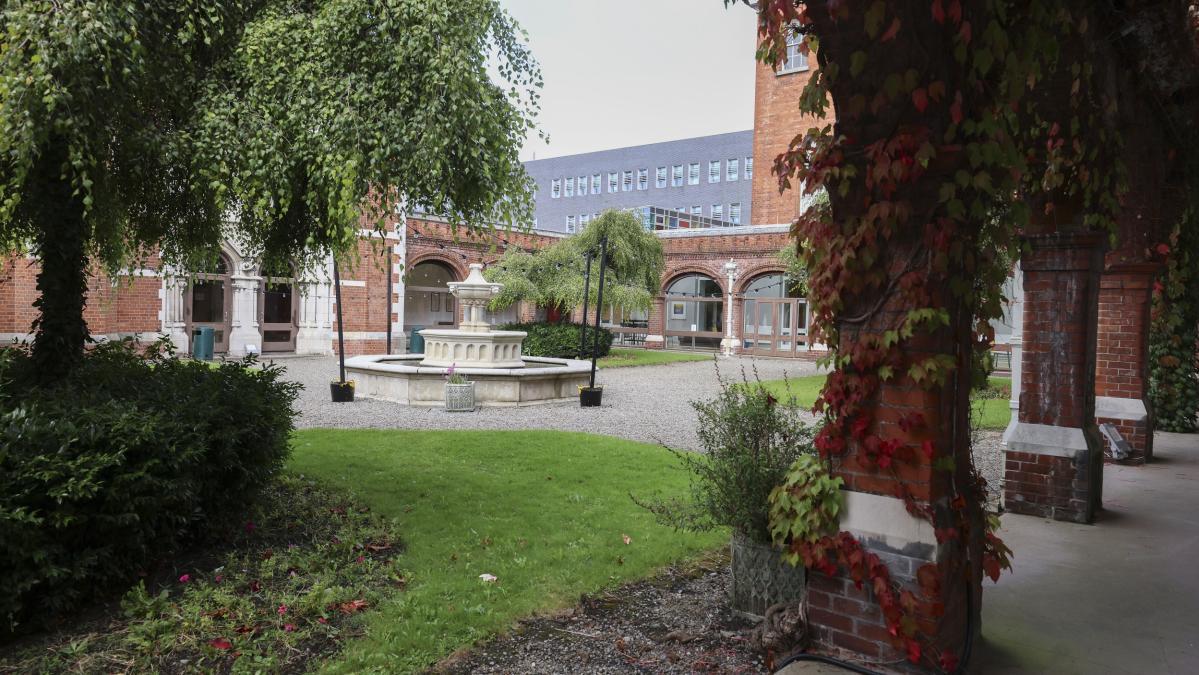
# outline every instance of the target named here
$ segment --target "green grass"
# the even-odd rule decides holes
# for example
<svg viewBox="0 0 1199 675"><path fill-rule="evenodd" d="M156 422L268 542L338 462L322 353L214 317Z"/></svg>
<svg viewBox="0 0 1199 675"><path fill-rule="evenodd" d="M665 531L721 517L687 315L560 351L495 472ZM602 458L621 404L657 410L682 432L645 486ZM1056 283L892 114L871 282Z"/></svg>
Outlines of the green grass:
<svg viewBox="0 0 1199 675"><path fill-rule="evenodd" d="M408 548L399 561L408 580L407 590L372 614L366 637L350 644L343 659L328 668L342 673L373 669L400 672L420 670L459 649L512 626L521 617L574 604L580 594L640 578L669 563L699 554L727 541L727 533L696 535L676 532L656 524L651 515L633 504L628 494L682 494L687 488L689 477L673 456L659 447L606 437L551 431L508 432L344 430L297 431L291 468L349 488L381 515L395 519ZM496 575L496 583L480 581L480 574Z"/></svg>
<svg viewBox="0 0 1199 675"><path fill-rule="evenodd" d="M657 350L613 348L607 356L598 360L597 365L601 368L609 368L654 365L683 362L710 361L714 357L710 354L686 353Z"/></svg>
<svg viewBox="0 0 1199 675"><path fill-rule="evenodd" d="M1002 430L1006 428L1010 420L1009 400L1011 391L1009 378L992 377L988 379L989 386L987 392L977 392L973 400L975 415L981 428L988 430ZM803 408L811 408L820 392L826 376L822 374L784 380L763 380L760 385L781 401Z"/></svg>

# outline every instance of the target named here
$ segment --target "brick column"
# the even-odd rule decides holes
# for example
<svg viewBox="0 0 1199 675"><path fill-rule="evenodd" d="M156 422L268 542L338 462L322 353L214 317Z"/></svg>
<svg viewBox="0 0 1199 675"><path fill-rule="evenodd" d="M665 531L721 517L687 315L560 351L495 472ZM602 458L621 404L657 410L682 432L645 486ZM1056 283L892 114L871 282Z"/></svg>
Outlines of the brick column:
<svg viewBox="0 0 1199 675"><path fill-rule="evenodd" d="M1100 235L1088 233L1058 233L1027 236L1028 249L1022 259L1025 299L1019 420L1008 437L1005 478L1005 506L1008 511L1082 523L1092 522L1101 502L1103 454L1095 418L1095 355L1099 277L1102 269L1104 240Z"/></svg>
<svg viewBox="0 0 1199 675"><path fill-rule="evenodd" d="M865 448L855 447L837 464L836 474L845 480L841 529L855 535L867 550L879 556L889 569L893 580L929 603L941 604L943 612L934 611L932 604L921 603L915 614L921 631L941 649L960 655L966 639L968 625L976 637L980 629L981 573L977 563L980 557L982 516L978 503L967 507L973 535L972 541L937 540L933 524L910 513L905 500L897 496L899 485L889 471L858 462ZM917 506L930 508L939 527L949 527L953 496L967 490L969 460L968 379L959 388L953 376L943 385L928 390L905 375L884 382L872 411L875 433L881 438L900 438L913 445L912 459L896 463L898 473ZM844 572L831 576L810 569L808 590L809 622L816 643L826 648L847 650L876 661L905 661L905 654L895 646L870 586L859 589ZM915 359L952 351L953 338L946 330L939 335L913 339L905 355ZM932 598L923 595L917 580L922 567L932 565L941 575L940 591ZM921 415L926 423L919 431L903 432L899 421L915 413ZM939 458L954 457L953 471L934 469ZM918 447L925 440L934 442L934 457L926 457ZM968 364L959 364L958 373L969 373Z"/></svg>
<svg viewBox="0 0 1199 675"><path fill-rule="evenodd" d="M665 347L665 341L664 332L666 323L665 320L665 299L661 296L656 296L653 301L648 315L647 326L647 335L644 347L650 349L661 349Z"/></svg>
<svg viewBox="0 0 1199 675"><path fill-rule="evenodd" d="M1096 355L1096 421L1098 425L1111 424L1119 433L1131 453L1120 463L1143 464L1152 457L1153 423L1147 395L1149 378L1148 365L1149 321L1153 280L1158 270L1155 264L1112 266L1104 273L1100 282Z"/></svg>

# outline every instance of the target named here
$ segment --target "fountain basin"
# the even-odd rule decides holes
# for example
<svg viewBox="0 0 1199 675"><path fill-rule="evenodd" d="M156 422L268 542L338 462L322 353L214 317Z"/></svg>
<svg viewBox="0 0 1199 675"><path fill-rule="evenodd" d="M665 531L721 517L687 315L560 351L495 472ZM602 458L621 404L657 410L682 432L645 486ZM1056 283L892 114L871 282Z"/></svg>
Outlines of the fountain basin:
<svg viewBox="0 0 1199 675"><path fill-rule="evenodd" d="M578 388L589 383L590 361L524 356L519 368L485 368L456 366L455 371L475 383L475 400L477 405L487 407L512 407L578 400ZM445 399L445 368L422 366L427 357L422 354L409 355L366 355L346 359L347 379L355 379L357 395L391 401L414 406L443 406Z"/></svg>

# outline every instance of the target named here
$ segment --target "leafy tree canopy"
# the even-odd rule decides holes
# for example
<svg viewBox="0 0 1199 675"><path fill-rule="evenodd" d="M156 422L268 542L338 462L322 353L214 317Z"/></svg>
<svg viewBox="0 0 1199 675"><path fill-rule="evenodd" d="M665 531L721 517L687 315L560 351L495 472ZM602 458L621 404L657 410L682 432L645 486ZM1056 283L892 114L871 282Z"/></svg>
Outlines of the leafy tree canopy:
<svg viewBox="0 0 1199 675"><path fill-rule="evenodd" d="M604 289L605 305L648 310L659 291L664 265L663 247L657 236L645 229L641 221L630 212L609 210L579 232L535 253L512 247L484 273L488 280L504 284L502 291L491 303L492 310L503 309L522 299L543 306L559 306L571 309L583 305L587 252L594 254L589 292L592 306L598 301L600 241L606 237L608 258Z"/></svg>
<svg viewBox="0 0 1199 675"><path fill-rule="evenodd" d="M364 209L378 224L404 198L465 224L526 222L531 209L530 182L518 160L519 147L533 125L541 76L517 26L494 0L308 0L178 0L171 2L48 0L10 0L0 12L0 243L8 252L31 248L41 259L42 314L33 351L53 351L72 362L88 337L82 314L88 264L93 260L114 271L140 253L157 248L167 261L195 268L215 255L221 236L236 236L252 253L290 262L324 251L344 249L356 236Z"/></svg>

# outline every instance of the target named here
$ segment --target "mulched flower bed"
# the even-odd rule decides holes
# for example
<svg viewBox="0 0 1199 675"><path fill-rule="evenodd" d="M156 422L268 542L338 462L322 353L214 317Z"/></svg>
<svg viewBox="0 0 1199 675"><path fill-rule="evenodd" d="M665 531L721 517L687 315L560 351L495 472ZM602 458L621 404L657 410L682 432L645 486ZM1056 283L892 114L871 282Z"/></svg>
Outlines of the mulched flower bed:
<svg viewBox="0 0 1199 675"><path fill-rule="evenodd" d="M715 555L688 565L672 567L653 578L629 584L595 596L585 596L577 606L556 615L525 620L511 633L444 661L435 671L448 674L506 673L768 673L762 655L748 640L755 624L734 613L727 605L729 574L728 557Z"/></svg>
<svg viewBox="0 0 1199 675"><path fill-rule="evenodd" d="M0 647L0 673L57 672L84 673L203 673L240 671L286 673L306 671L337 654L346 641L362 634L364 613L404 588L404 578L395 563L403 548L395 528L346 496L302 477L286 474L267 489L256 512L245 523L235 523L195 550L142 572L142 580L119 600L89 609L53 632L33 635Z"/></svg>

